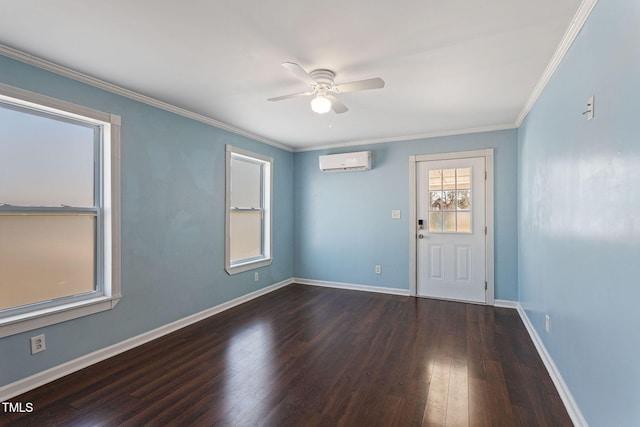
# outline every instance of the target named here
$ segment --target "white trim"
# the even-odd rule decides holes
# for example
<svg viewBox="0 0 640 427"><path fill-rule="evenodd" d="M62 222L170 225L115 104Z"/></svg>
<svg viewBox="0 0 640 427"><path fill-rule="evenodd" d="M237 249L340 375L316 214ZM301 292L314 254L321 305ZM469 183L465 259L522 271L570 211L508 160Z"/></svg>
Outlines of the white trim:
<svg viewBox="0 0 640 427"><path fill-rule="evenodd" d="M550 61L529 97L514 124L516 128L520 126L543 91L578 35L596 4L598 0L583 0Z"/></svg>
<svg viewBox="0 0 640 427"><path fill-rule="evenodd" d="M287 279L213 307L178 320L131 338L67 362L10 384L0 387L0 401L6 401L21 394L109 358L171 333L221 312L269 293L293 283L293 279Z"/></svg>
<svg viewBox="0 0 640 427"><path fill-rule="evenodd" d="M0 44L0 55L8 57L45 70L95 87L145 104L221 129L291 152L294 150L291 147L268 139L220 121L167 103L156 99L113 84L88 75L54 63L2 44Z"/></svg>
<svg viewBox="0 0 640 427"><path fill-rule="evenodd" d="M518 305L518 301L508 300L495 299L493 305L496 307L513 309L517 309Z"/></svg>
<svg viewBox="0 0 640 427"><path fill-rule="evenodd" d="M461 129L423 133L392 137L378 138L358 140L349 141L318 146L295 148L293 152L302 152L336 148L358 146L407 141L421 139L449 136L488 132L504 130L515 129L518 127L513 124L503 124L501 125L495 125L473 128Z"/></svg>
<svg viewBox="0 0 640 427"><path fill-rule="evenodd" d="M409 156L409 192L410 196L409 205L409 222L410 226L409 253L409 267L410 271L409 278L409 294L414 297L417 296L417 255L417 241L416 243L417 231L416 225L417 221L417 200L416 196L417 190L417 163L416 156Z"/></svg>
<svg viewBox="0 0 640 427"><path fill-rule="evenodd" d="M486 299L486 304L491 305L495 304L495 283L494 270L495 266L494 257L494 239L495 235L494 210L495 206L494 197L494 149L485 150L485 170L487 174L485 182L485 222L487 229L485 244L486 254L486 280L487 284Z"/></svg>
<svg viewBox="0 0 640 427"><path fill-rule="evenodd" d="M409 296L409 290L405 289L382 287L367 285L338 282L324 281L300 278L294 278L292 283L307 285L324 287L358 291L371 292L404 296Z"/></svg>
<svg viewBox="0 0 640 427"><path fill-rule="evenodd" d="M4 319L0 322L0 338L5 337L51 325L86 316L113 309L120 300L121 296L119 293L114 296L103 296L88 300L79 302L56 306L36 311L28 312L18 316L11 317Z"/></svg>
<svg viewBox="0 0 640 427"><path fill-rule="evenodd" d="M119 126L121 120L119 116L108 113L81 105L69 102L35 92L19 88L6 84L0 82L0 98L8 102L15 102L20 105L27 106L54 114L61 114L67 117L71 117L86 122L90 122L97 125L108 123Z"/></svg>
<svg viewBox="0 0 640 427"><path fill-rule="evenodd" d="M542 340L536 331L534 327L520 303L517 303L517 310L549 374L572 421L576 427L587 427L588 425L563 378L550 355L546 349Z"/></svg>
<svg viewBox="0 0 640 427"><path fill-rule="evenodd" d="M495 300L494 251L494 166L493 158L494 149L489 147L488 149L420 155L409 156L409 176L410 210L409 218L410 254L409 274L410 280L410 295L417 296L417 248L415 240L417 233L416 214L417 200L416 187L417 173L417 162L481 157L485 157L485 170L487 174L485 189L485 222L487 229L485 241L485 278L487 285L484 304L493 305Z"/></svg>
<svg viewBox="0 0 640 427"><path fill-rule="evenodd" d="M418 155L412 156L416 162L427 161L447 160L456 159L472 158L477 157L487 157L493 155L493 147L488 149L484 149L467 151L451 152L438 153L422 155Z"/></svg>

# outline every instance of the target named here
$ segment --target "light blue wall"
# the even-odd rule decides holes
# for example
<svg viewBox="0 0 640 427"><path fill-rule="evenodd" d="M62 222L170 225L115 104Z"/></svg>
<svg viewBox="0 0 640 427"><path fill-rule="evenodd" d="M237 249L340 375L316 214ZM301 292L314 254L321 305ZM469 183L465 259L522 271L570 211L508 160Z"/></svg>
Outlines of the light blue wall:
<svg viewBox="0 0 640 427"><path fill-rule="evenodd" d="M640 296L640 111L640 3L636 0L601 0L519 131L519 298L590 426L640 426L640 312L637 307ZM588 122L581 114L586 108L587 97L595 95L595 118ZM545 333L544 314L551 316L551 333Z"/></svg>
<svg viewBox="0 0 640 427"><path fill-rule="evenodd" d="M0 82L122 116L122 300L113 310L21 334L0 339L0 386L4 385L200 311L293 276L293 154L258 142L112 94L0 56ZM224 230L225 144L231 144L274 158L274 263L259 270L261 279L254 283L252 271L228 277L224 270ZM33 356L29 354L29 336L46 333L47 351Z"/></svg>
<svg viewBox="0 0 640 427"><path fill-rule="evenodd" d="M409 290L409 156L413 155L495 148L495 297L499 299L517 300L517 209L517 130L501 131L471 134L317 151L295 153L295 274L298 278L402 289ZM374 167L371 171L344 173L321 173L318 164L318 155L367 150L373 151ZM399 221L391 219L391 209L400 209L402 217ZM376 275L374 269L375 264L382 265L382 275Z"/></svg>

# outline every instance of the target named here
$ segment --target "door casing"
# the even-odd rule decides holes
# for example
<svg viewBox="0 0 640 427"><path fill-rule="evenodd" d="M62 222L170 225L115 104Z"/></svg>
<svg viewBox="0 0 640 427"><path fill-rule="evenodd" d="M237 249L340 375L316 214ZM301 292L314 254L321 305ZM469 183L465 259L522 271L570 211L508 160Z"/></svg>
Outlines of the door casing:
<svg viewBox="0 0 640 427"><path fill-rule="evenodd" d="M493 159L494 149L490 149L421 155L414 155L409 157L409 186L410 200L409 213L410 275L410 296L417 296L417 198L417 162L440 160L461 159L475 157L485 157L487 176L486 180L485 205L485 218L487 230L485 242L486 246L485 268L487 285L486 299L485 304L490 305L495 305L494 284L494 164Z"/></svg>

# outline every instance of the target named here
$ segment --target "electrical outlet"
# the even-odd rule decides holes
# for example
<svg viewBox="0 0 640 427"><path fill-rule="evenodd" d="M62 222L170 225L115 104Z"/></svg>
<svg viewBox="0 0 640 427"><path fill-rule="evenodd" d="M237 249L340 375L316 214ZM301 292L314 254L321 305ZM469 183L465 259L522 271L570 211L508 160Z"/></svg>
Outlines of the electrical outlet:
<svg viewBox="0 0 640 427"><path fill-rule="evenodd" d="M35 354L46 350L45 337L44 333L40 335L36 336L30 338L31 346L31 354Z"/></svg>
<svg viewBox="0 0 640 427"><path fill-rule="evenodd" d="M550 333L550 317L551 316L547 315L545 317L545 329L547 333Z"/></svg>
<svg viewBox="0 0 640 427"><path fill-rule="evenodd" d="M258 281L259 279L259 274L258 272L254 272L254 281Z"/></svg>
<svg viewBox="0 0 640 427"><path fill-rule="evenodd" d="M376 265L375 268L375 274L381 274L381 265Z"/></svg>

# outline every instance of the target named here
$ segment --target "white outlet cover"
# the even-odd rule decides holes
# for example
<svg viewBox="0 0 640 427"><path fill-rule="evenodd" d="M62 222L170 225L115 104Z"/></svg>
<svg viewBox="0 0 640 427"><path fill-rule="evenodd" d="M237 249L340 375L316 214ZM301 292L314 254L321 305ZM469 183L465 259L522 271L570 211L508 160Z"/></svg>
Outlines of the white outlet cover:
<svg viewBox="0 0 640 427"><path fill-rule="evenodd" d="M394 219L400 219L401 217L401 210L392 210L391 214L391 218Z"/></svg>
<svg viewBox="0 0 640 427"><path fill-rule="evenodd" d="M30 338L31 346L31 354L35 354L46 350L45 334L40 334L42 335L35 336Z"/></svg>

